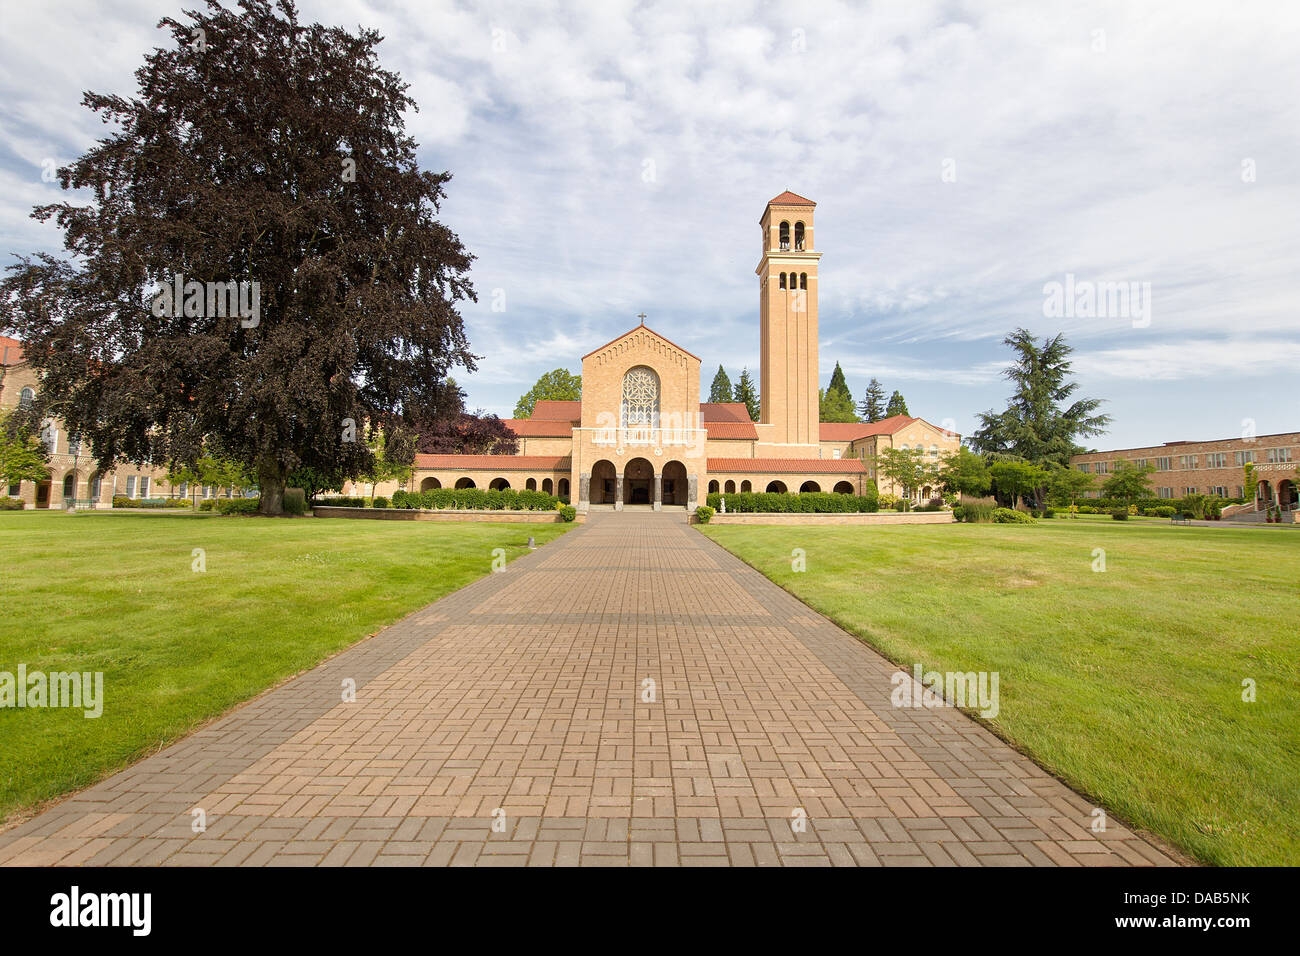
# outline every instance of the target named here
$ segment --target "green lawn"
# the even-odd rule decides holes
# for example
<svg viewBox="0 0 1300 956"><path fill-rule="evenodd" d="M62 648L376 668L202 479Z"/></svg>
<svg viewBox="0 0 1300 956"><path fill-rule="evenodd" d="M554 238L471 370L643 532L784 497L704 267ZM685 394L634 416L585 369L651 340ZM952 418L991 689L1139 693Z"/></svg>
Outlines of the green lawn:
<svg viewBox="0 0 1300 956"><path fill-rule="evenodd" d="M1300 537L1282 528L1223 529L1049 519L1033 525L837 527L706 526L704 533L908 670L919 660L926 670L1000 672L1000 711L989 725L1049 769L1124 819L1153 831L1206 863L1300 865ZM805 548L807 571L792 573L791 550ZM1257 702L1244 703L1242 681L1256 681ZM1096 548L1105 549L1106 572L1093 572Z"/></svg>
<svg viewBox="0 0 1300 956"><path fill-rule="evenodd" d="M56 512L0 512L0 671L15 673L22 662L29 671L103 671L105 706L99 719L69 709L0 709L0 818L88 784L181 736L208 719L490 571L493 548L504 548L508 560L526 552L529 535L540 545L574 526L554 524L473 524L337 519L272 519L187 515L83 514L73 516ZM205 572L192 571L195 548L204 549Z"/></svg>

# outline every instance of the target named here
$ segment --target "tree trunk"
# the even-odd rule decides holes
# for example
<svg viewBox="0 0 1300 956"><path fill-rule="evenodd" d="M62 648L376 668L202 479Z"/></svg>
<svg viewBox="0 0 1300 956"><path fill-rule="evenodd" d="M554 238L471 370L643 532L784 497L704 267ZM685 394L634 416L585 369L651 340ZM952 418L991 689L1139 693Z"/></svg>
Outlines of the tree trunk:
<svg viewBox="0 0 1300 956"><path fill-rule="evenodd" d="M259 472L259 483L260 495L259 514L277 516L284 514L283 503L285 487L287 480L287 473L282 469L264 466Z"/></svg>

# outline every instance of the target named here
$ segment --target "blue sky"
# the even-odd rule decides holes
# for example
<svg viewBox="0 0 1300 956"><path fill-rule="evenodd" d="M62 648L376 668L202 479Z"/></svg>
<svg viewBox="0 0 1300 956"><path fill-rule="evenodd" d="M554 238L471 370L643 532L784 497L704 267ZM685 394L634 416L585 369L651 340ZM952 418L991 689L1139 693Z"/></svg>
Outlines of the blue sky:
<svg viewBox="0 0 1300 956"><path fill-rule="evenodd" d="M1115 423L1096 448L1236 436L1249 421L1258 433L1300 430L1300 4L1254 3L990 3L409 3L303 2L301 18L380 30L384 65L403 74L422 109L408 118L424 167L455 173L442 216L477 257L472 274L480 299L464 311L480 371L456 374L472 405L505 415L541 372L560 365L579 372L579 356L630 327L645 310L649 325L702 357L705 390L719 362L733 375L758 365L757 295L758 221L766 201L787 188L818 201L822 384L840 360L857 399L871 376L906 396L912 413L971 432L977 412L1005 404L1003 336L1015 326L1068 335L1082 394L1105 398ZM138 0L55 3L0 6L0 253L58 249L58 233L27 218L32 206L59 194L40 174L46 159L65 164L103 133L98 120L78 105L82 90L133 93L132 71L161 36L154 24L187 4ZM1119 281L1150 290L1149 313L1045 316L1045 286L1071 275L1077 286Z"/></svg>

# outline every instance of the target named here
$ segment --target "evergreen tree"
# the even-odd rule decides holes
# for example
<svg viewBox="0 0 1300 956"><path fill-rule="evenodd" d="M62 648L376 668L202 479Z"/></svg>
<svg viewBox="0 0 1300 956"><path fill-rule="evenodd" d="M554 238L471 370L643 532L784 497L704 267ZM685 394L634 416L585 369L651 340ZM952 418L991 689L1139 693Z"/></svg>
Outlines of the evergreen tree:
<svg viewBox="0 0 1300 956"><path fill-rule="evenodd" d="M859 407L859 412L862 419L867 422L877 422L885 416L885 395L883 387L874 376L870 381L864 394L864 398Z"/></svg>
<svg viewBox="0 0 1300 956"><path fill-rule="evenodd" d="M1079 399L1062 408L1079 386L1068 379L1071 367L1068 357L1072 350L1060 334L1045 340L1040 349L1030 331L1018 328L1003 341L1016 353L1016 361L1003 372L1015 387L1006 410L1000 413L989 411L980 415L981 427L972 437L971 444L975 450L988 456L1011 456L1041 465L1047 462L1068 466L1070 456L1082 451L1075 439L1102 433L1111 420L1109 416L1097 413L1102 401L1096 399Z"/></svg>
<svg viewBox="0 0 1300 956"><path fill-rule="evenodd" d="M911 416L905 400L899 391L895 390L892 394L888 402L885 412L885 417L891 417L897 415Z"/></svg>
<svg viewBox="0 0 1300 956"><path fill-rule="evenodd" d="M756 389L747 369L743 367L741 375L735 387L733 401L742 402L746 405L751 421L758 421L760 414L760 400Z"/></svg>
<svg viewBox="0 0 1300 956"><path fill-rule="evenodd" d="M731 382L724 368L720 364L718 370L712 382L709 399L709 403L724 403L733 401L734 390Z"/></svg>
<svg viewBox="0 0 1300 956"><path fill-rule="evenodd" d="M819 391L820 414L818 419L822 422L854 422L858 421L851 398L839 390L832 387Z"/></svg>
<svg viewBox="0 0 1300 956"><path fill-rule="evenodd" d="M851 393L849 389L843 372L839 363L837 362L829 384L828 391L836 391L842 393L845 399L852 405Z"/></svg>

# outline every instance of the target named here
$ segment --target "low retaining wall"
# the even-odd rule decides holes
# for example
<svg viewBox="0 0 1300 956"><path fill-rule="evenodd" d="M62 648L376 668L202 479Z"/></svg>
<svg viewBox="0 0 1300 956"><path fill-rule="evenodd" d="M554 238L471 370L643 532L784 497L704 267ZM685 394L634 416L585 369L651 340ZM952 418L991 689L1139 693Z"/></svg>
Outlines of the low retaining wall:
<svg viewBox="0 0 1300 956"><path fill-rule="evenodd" d="M906 524L947 524L954 523L952 511L924 512L899 512L889 511L869 513L717 513L711 518L710 524L822 525L883 525ZM697 520L692 516L693 523Z"/></svg>
<svg viewBox="0 0 1300 956"><path fill-rule="evenodd" d="M513 523L555 523L563 521L558 511L492 510L438 510L391 508L367 508L328 506L317 506L312 509L314 516L325 518L356 518L382 520ZM575 520L580 523L586 519L580 512Z"/></svg>

